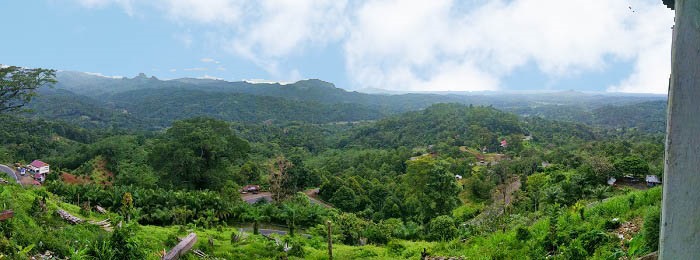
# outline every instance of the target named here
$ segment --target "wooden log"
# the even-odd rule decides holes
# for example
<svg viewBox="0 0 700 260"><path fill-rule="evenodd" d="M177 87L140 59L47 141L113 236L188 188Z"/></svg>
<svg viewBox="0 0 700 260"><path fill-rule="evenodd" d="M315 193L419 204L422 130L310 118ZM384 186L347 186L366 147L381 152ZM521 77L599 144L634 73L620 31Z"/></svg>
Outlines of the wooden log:
<svg viewBox="0 0 700 260"><path fill-rule="evenodd" d="M105 214L107 213L105 209L102 207L98 205L96 205L95 208L97 212L101 214Z"/></svg>
<svg viewBox="0 0 700 260"><path fill-rule="evenodd" d="M14 216L14 212L11 210L7 210L0 212L0 221L2 221L13 217Z"/></svg>
<svg viewBox="0 0 700 260"><path fill-rule="evenodd" d="M188 236L183 239L165 255L162 259L165 260L175 260L179 259L179 257L183 255L189 250L193 247L197 240L197 235L194 233L190 233Z"/></svg>
<svg viewBox="0 0 700 260"><path fill-rule="evenodd" d="M72 224L78 224L83 222L83 220L79 218L74 216L67 212L61 209L57 210L57 212L60 217Z"/></svg>

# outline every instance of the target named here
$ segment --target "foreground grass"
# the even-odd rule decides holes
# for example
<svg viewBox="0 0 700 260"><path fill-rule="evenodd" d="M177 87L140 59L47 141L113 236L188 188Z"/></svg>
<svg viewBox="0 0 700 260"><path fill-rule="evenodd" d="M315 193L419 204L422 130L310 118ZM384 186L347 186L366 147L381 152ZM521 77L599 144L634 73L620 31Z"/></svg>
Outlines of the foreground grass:
<svg viewBox="0 0 700 260"><path fill-rule="evenodd" d="M642 255L654 250L644 232L633 232L631 240L620 240L615 233L615 228L609 228L611 218L616 218L622 223L645 218L651 212L658 211L661 199L661 187L647 190L633 191L603 201L590 204L582 201L578 206L559 209L556 214L541 211L525 216L514 216L509 219L521 219L511 223L505 231L467 235L462 234L462 238L444 242L393 240L385 245L352 246L335 243L333 247L334 259L419 259L424 248L432 255L449 256L463 256L468 259L541 259L549 255L556 259L617 259L621 257L634 257ZM13 209L16 215L12 220L13 237L10 243L21 249L32 247L31 252L35 253L50 250L68 257L78 249L86 247L91 241L109 236L109 233L92 224L69 225L53 213L58 207L87 220L101 220L112 216L81 212L78 206L61 202L60 198L40 188L25 189L15 185L0 186L0 198L4 209ZM139 226L135 235L142 247L147 253L147 259L159 259L164 250L168 250L178 242L177 238L194 231L198 236L198 241L194 247L213 257L228 259L275 259L285 254L275 242L262 236L239 231L236 227L205 228L190 225L186 226ZM328 259L327 243L323 237L317 236L308 237L298 236L291 239L290 244L303 248L303 253L290 253L289 259ZM30 212L34 198L47 196L47 212L37 217ZM469 216L478 205L468 205L456 211ZM194 259L193 254L187 254L184 259ZM232 241L233 236L238 234L238 240ZM547 241L556 241L553 247ZM588 205L582 211L580 205ZM279 240L290 240L286 236Z"/></svg>

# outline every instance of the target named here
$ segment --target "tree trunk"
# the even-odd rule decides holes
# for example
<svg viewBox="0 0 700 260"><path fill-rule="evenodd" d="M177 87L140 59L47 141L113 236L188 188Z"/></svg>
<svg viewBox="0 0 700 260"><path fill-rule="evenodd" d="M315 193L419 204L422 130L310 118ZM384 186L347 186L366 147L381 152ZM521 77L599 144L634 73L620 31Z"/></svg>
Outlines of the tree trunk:
<svg viewBox="0 0 700 260"><path fill-rule="evenodd" d="M331 221L327 221L328 235L327 239L328 241L328 250L329 260L331 260L333 259L332 248L332 234Z"/></svg>

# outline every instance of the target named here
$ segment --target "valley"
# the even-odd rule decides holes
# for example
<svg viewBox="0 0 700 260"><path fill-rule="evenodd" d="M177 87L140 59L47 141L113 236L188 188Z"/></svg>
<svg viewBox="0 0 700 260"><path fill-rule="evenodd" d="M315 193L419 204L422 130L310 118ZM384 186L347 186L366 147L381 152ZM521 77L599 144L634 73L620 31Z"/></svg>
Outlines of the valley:
<svg viewBox="0 0 700 260"><path fill-rule="evenodd" d="M0 189L3 210L12 210L14 217L0 222L0 257L25 258L50 251L52 255L74 259L159 259L191 232L199 238L192 249L214 259L328 259L328 237L332 239L334 259L419 259L423 250L432 256L503 259L519 258L599 259L639 257L656 250L661 189L607 184L609 178L643 180L649 175L663 180L663 146L666 98L652 95L592 94L573 92L522 94L481 93L469 94L369 94L345 91L321 80L307 80L285 85L191 79L162 80L144 75L118 79L73 72L59 72L54 88L42 88L28 106L31 111L0 114L0 163L25 165L37 159L50 164L51 171L39 185L17 185L10 174ZM60 209L84 221L72 225L56 214ZM618 238L619 227L635 226L634 230ZM258 186L260 191L240 193L245 186ZM190 251L183 259L197 259Z"/></svg>

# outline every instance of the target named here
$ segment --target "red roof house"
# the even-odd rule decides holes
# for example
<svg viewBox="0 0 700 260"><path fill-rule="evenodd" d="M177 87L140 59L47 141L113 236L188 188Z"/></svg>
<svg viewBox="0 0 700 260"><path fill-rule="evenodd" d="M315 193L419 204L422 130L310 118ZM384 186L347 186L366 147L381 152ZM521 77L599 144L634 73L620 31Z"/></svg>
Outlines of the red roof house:
<svg viewBox="0 0 700 260"><path fill-rule="evenodd" d="M31 162L27 167L31 172L36 173L45 174L49 173L50 169L49 168L49 164L46 163L39 160L35 160Z"/></svg>

